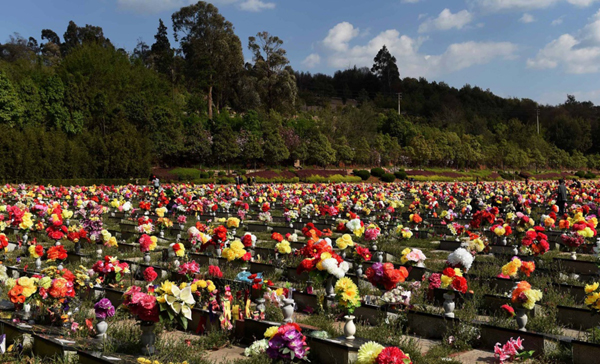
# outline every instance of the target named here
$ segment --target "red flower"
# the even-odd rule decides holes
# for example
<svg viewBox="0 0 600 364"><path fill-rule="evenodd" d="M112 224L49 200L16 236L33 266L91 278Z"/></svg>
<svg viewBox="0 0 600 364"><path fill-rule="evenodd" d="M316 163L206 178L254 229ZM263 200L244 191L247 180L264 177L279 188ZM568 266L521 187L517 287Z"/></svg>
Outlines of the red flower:
<svg viewBox="0 0 600 364"><path fill-rule="evenodd" d="M242 257L241 259L244 261L250 261L252 258L252 256L250 252L246 252Z"/></svg>
<svg viewBox="0 0 600 364"><path fill-rule="evenodd" d="M443 275L445 275L452 278L452 276L453 278L456 274L455 270L449 267L443 270Z"/></svg>
<svg viewBox="0 0 600 364"><path fill-rule="evenodd" d="M246 234L242 237L241 241L246 248L251 247L252 245L252 237L250 234Z"/></svg>
<svg viewBox="0 0 600 364"><path fill-rule="evenodd" d="M49 248L47 252L47 256L48 260L57 260L55 259L63 260L67 258L67 252L64 247L62 245L58 246L54 246Z"/></svg>
<svg viewBox="0 0 600 364"><path fill-rule="evenodd" d="M514 308L507 304L505 304L500 307L511 317L513 317L515 316L515 312Z"/></svg>
<svg viewBox="0 0 600 364"><path fill-rule="evenodd" d="M457 291L463 293L463 294L467 292L468 287L466 279L464 277L460 277L456 276L452 282L452 288Z"/></svg>
<svg viewBox="0 0 600 364"><path fill-rule="evenodd" d="M317 259L308 258L301 261L301 262L297 268L297 273L299 276L302 272L307 271L311 271L316 265L318 261Z"/></svg>
<svg viewBox="0 0 600 364"><path fill-rule="evenodd" d="M279 242L283 241L283 237L280 233L276 232L273 232L271 236L271 240L272 239L278 242Z"/></svg>
<svg viewBox="0 0 600 364"><path fill-rule="evenodd" d="M396 347L388 347L383 349L376 359L376 364L412 364L410 357L405 354L402 350Z"/></svg>
<svg viewBox="0 0 600 364"><path fill-rule="evenodd" d="M149 267L144 270L143 274L145 281L150 282L154 281L158 276L153 267Z"/></svg>
<svg viewBox="0 0 600 364"><path fill-rule="evenodd" d="M208 271L209 275L212 277L218 278L222 278L223 275L219 267L218 266L210 265Z"/></svg>

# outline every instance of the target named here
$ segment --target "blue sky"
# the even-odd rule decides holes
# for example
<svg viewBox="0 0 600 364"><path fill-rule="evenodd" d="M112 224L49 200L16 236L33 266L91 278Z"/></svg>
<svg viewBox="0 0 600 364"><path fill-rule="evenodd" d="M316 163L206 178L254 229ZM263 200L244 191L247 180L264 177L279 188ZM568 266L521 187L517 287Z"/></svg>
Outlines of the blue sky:
<svg viewBox="0 0 600 364"><path fill-rule="evenodd" d="M335 70L353 66L371 66L373 58L384 43L396 58L402 77L425 77L430 80L443 81L458 88L466 84L476 85L505 97L527 97L542 103L554 104L563 102L568 94L575 94L578 100L590 100L600 105L600 0L301 0L213 0L223 14L233 25L245 48L248 37L265 30L282 38L293 69L332 74ZM0 17L0 41L5 41L14 32L40 39L41 29L48 28L62 36L70 19L81 25L90 24L102 27L106 36L117 46L132 50L139 38L151 44L160 18L164 20L171 34L170 14L193 0L20 0L3 2ZM246 59L250 58L249 52L244 48Z"/></svg>

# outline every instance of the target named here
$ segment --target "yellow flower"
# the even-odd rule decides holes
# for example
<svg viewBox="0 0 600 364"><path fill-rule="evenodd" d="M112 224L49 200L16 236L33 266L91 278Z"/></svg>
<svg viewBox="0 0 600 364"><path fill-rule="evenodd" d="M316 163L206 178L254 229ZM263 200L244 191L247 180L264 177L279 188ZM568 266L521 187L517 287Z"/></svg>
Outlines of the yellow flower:
<svg viewBox="0 0 600 364"><path fill-rule="evenodd" d="M278 327L276 326L271 326L266 330L264 334L265 338L272 338L278 331Z"/></svg>
<svg viewBox="0 0 600 364"><path fill-rule="evenodd" d="M222 257L226 259L231 262L232 261L236 259L236 253L233 249L229 248L225 248L222 252Z"/></svg>
<svg viewBox="0 0 600 364"><path fill-rule="evenodd" d="M453 279L452 277L449 277L445 275L442 275L441 278L441 286L442 288L446 288L452 283Z"/></svg>
<svg viewBox="0 0 600 364"><path fill-rule="evenodd" d="M227 219L227 227L230 228L238 228L240 223L240 219L233 217L231 217Z"/></svg>
<svg viewBox="0 0 600 364"><path fill-rule="evenodd" d="M588 294L597 290L600 285L600 283L596 282L590 285L586 285L585 287L585 291L587 295Z"/></svg>
<svg viewBox="0 0 600 364"><path fill-rule="evenodd" d="M597 302L600 297L600 293L595 292L587 296L585 300L585 304L589 306L590 305L595 304L593 303Z"/></svg>
<svg viewBox="0 0 600 364"><path fill-rule="evenodd" d="M401 253L401 255L406 255L410 253L411 251L411 249L409 248L405 248Z"/></svg>
<svg viewBox="0 0 600 364"><path fill-rule="evenodd" d="M202 289L206 288L208 284L207 283L205 280L200 280L196 282Z"/></svg>
<svg viewBox="0 0 600 364"><path fill-rule="evenodd" d="M377 358L384 348L381 344L371 341L361 345L358 351L358 360L355 364L374 364Z"/></svg>
<svg viewBox="0 0 600 364"><path fill-rule="evenodd" d="M170 281L166 281L162 283L160 289L164 292L168 294L172 294L172 289L173 283Z"/></svg>
<svg viewBox="0 0 600 364"><path fill-rule="evenodd" d="M291 253L292 250L289 242L285 240L283 240L283 241L277 244L276 245L275 247L279 253L283 254L287 254Z"/></svg>

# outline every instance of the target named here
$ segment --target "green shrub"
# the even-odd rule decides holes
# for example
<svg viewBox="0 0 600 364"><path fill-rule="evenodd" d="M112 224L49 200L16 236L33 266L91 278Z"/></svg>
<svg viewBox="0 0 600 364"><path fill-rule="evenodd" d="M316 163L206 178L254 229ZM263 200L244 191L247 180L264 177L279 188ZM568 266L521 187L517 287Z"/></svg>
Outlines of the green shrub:
<svg viewBox="0 0 600 364"><path fill-rule="evenodd" d="M586 172L584 171L579 171L575 173L576 176L580 178L584 178L586 176Z"/></svg>
<svg viewBox="0 0 600 364"><path fill-rule="evenodd" d="M176 168L172 170L171 169L170 173L176 175L179 181L190 181L192 180L201 178L201 173L198 169L192 168Z"/></svg>
<svg viewBox="0 0 600 364"><path fill-rule="evenodd" d="M371 169L371 170L370 174L375 177L381 177L386 173L384 169L379 167Z"/></svg>
<svg viewBox="0 0 600 364"><path fill-rule="evenodd" d="M354 170L353 173L355 176L360 177L360 179L364 181L368 179L371 175L371 173L369 171L365 170Z"/></svg>
<svg viewBox="0 0 600 364"><path fill-rule="evenodd" d="M233 184L235 183L235 179L231 177L221 177L217 178L217 183L220 184Z"/></svg>
<svg viewBox="0 0 600 364"><path fill-rule="evenodd" d="M590 171L586 173L585 178L588 179L595 179L596 177L596 175Z"/></svg>
<svg viewBox="0 0 600 364"><path fill-rule="evenodd" d="M317 176L312 176L304 178L302 182L313 183L354 183L361 182L362 178L355 176L344 176L337 174L329 177Z"/></svg>
<svg viewBox="0 0 600 364"><path fill-rule="evenodd" d="M218 174L219 177L223 177L226 176L226 172L223 171L219 171Z"/></svg>
<svg viewBox="0 0 600 364"><path fill-rule="evenodd" d="M390 183L395 181L396 178L394 174L388 173L387 173L382 176L381 177L381 181Z"/></svg>
<svg viewBox="0 0 600 364"><path fill-rule="evenodd" d="M242 169L241 170L237 170L236 173L240 176L245 176L247 172L246 170Z"/></svg>
<svg viewBox="0 0 600 364"><path fill-rule="evenodd" d="M282 177L269 179L260 177L257 177L256 180L257 183L298 183L299 181L299 177L287 178Z"/></svg>
<svg viewBox="0 0 600 364"><path fill-rule="evenodd" d="M200 174L199 178L202 179L208 179L212 177L212 173L211 173L204 171L202 172L200 172Z"/></svg>
<svg viewBox="0 0 600 364"><path fill-rule="evenodd" d="M394 176L398 179L402 180L406 180L408 177L407 173L402 169L394 173Z"/></svg>

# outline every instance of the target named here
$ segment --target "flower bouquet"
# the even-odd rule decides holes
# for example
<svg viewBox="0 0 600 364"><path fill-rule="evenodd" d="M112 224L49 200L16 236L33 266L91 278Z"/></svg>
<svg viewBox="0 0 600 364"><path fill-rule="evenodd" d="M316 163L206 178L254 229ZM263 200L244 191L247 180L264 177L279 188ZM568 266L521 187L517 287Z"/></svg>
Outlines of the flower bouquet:
<svg viewBox="0 0 600 364"><path fill-rule="evenodd" d="M543 234L544 228L540 226L536 226L535 228L526 232L521 242L521 246L520 251L523 254L533 255L535 256L542 255L549 251L549 246L548 239L547 235Z"/></svg>
<svg viewBox="0 0 600 364"><path fill-rule="evenodd" d="M375 263L365 271L368 281L376 287L382 290L389 291L395 288L400 283L404 282L408 276L408 270L404 267L400 267L399 269L395 269L393 263Z"/></svg>
<svg viewBox="0 0 600 364"><path fill-rule="evenodd" d="M535 270L535 262L522 261L517 257L513 257L511 261L502 267L502 273L497 277L506 279L511 278L517 278L519 272L529 277Z"/></svg>
<svg viewBox="0 0 600 364"><path fill-rule="evenodd" d="M371 341L360 346L358 353L358 360L355 364L412 364L410 357L397 347L385 347L375 342Z"/></svg>
<svg viewBox="0 0 600 364"><path fill-rule="evenodd" d="M230 262L236 260L240 260L244 262L249 262L252 258L251 253L245 250L242 242L238 240L234 240L236 241L231 242L230 246L222 250L222 256Z"/></svg>
<svg viewBox="0 0 600 364"><path fill-rule="evenodd" d="M525 281L520 281L512 292L511 299L512 304L514 304L517 312L516 315L517 323L520 331L526 331L525 327L527 322L527 311L533 309L536 303L542 299L542 292L536 289L532 289L531 285Z"/></svg>
<svg viewBox="0 0 600 364"><path fill-rule="evenodd" d="M143 322L158 322L160 319L160 315L159 307L157 303L157 298L153 295L142 292L140 287L136 286L131 286L124 294L123 306L127 308L136 318Z"/></svg>
<svg viewBox="0 0 600 364"><path fill-rule="evenodd" d="M423 252L419 249L406 248L400 253L402 254L401 259L402 264L413 264L419 267L424 267L424 261L427 259Z"/></svg>
<svg viewBox="0 0 600 364"><path fill-rule="evenodd" d="M92 266L92 270L99 275L100 281L101 282L111 287L115 287L115 286L120 284L125 275L130 273L129 265L124 262L120 263L117 257L105 256L103 260L99 260Z"/></svg>
<svg viewBox="0 0 600 364"><path fill-rule="evenodd" d="M455 251L449 254L447 259L447 263L450 267L457 268L462 268L466 273L471 268L474 258L472 254L464 248L457 248Z"/></svg>
<svg viewBox="0 0 600 364"><path fill-rule="evenodd" d="M278 327L272 327L266 330L265 336L268 340L268 347L266 350L267 355L272 359L276 361L280 360L284 362L290 362L297 359L309 361L308 360L307 356L310 349L306 343L306 337L301 333L301 329L296 323L289 323Z"/></svg>
<svg viewBox="0 0 600 364"><path fill-rule="evenodd" d="M586 292L585 304L589 309L595 313L600 313L600 293L599 286L600 288L600 283L596 282L585 286L585 294Z"/></svg>
<svg viewBox="0 0 600 364"><path fill-rule="evenodd" d="M155 291L160 311L164 318L170 320L176 320L185 329L187 329L188 321L192 319L191 309L195 303L192 292L192 288L190 284L186 283L182 283L179 287L174 283L169 281L165 281Z"/></svg>

